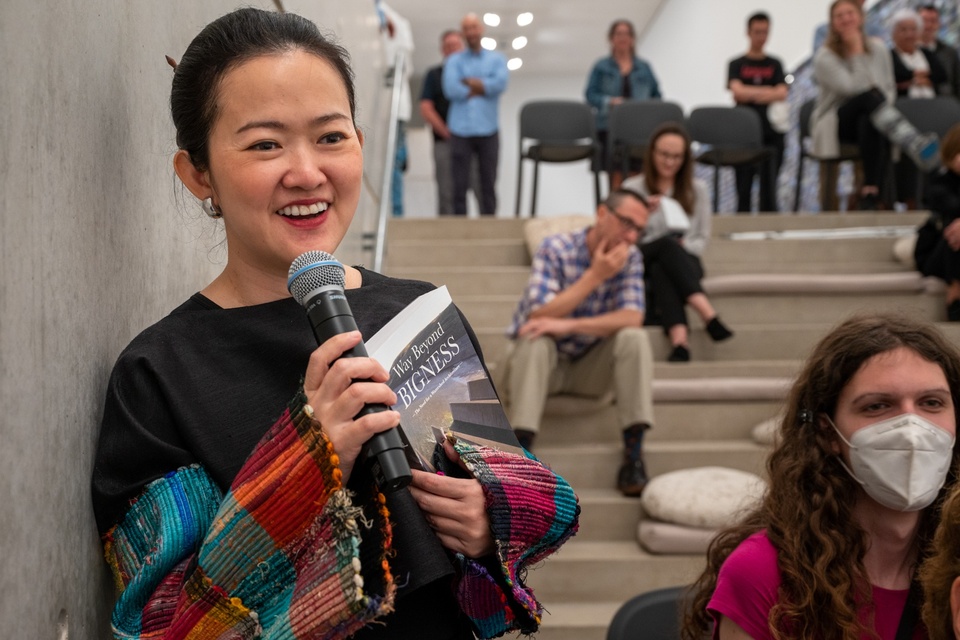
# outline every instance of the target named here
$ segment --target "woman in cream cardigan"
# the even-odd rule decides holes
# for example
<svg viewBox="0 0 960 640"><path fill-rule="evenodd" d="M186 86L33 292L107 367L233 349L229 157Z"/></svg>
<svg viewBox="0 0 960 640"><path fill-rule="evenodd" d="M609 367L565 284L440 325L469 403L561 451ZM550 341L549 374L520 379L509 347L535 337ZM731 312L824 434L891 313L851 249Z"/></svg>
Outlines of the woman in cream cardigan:
<svg viewBox="0 0 960 640"><path fill-rule="evenodd" d="M814 154L828 159L839 155L841 143L858 144L863 166L863 183L859 190L860 208L873 210L878 204L889 154L888 144L883 134L874 125L870 117L882 104L893 104L896 94L891 56L883 41L864 35L862 7L856 0L836 0L830 7L829 31L825 44L814 55L814 74L819 90L812 116L811 125Z"/></svg>

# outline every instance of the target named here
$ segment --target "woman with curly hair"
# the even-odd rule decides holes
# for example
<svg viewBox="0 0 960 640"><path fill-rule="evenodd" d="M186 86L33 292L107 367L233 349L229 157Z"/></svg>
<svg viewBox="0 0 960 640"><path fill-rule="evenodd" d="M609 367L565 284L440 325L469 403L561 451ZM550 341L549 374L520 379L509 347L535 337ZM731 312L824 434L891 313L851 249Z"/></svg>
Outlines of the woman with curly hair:
<svg viewBox="0 0 960 640"><path fill-rule="evenodd" d="M958 451L955 445L956 409L960 400L960 352L932 326L898 316L872 315L847 319L818 343L789 394L779 443L766 463L770 486L760 506L738 525L718 535L708 551L708 567L694 586L693 606L684 626L684 638L697 639L714 624L713 638L843 640L927 637L918 615L920 592L915 573L931 542L941 499L956 484Z"/></svg>
<svg viewBox="0 0 960 640"><path fill-rule="evenodd" d="M933 554L924 561L920 571L920 579L923 586L924 598L922 613L924 622L928 630L930 640L953 640L960 637L960 490L956 486L945 501L940 514L940 523L935 534L933 544Z"/></svg>

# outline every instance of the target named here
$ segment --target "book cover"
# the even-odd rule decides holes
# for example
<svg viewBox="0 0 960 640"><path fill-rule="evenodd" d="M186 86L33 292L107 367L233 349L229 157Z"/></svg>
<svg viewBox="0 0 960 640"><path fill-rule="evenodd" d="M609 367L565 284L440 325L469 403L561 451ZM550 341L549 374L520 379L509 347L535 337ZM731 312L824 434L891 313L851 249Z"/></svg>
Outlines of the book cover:
<svg viewBox="0 0 960 640"><path fill-rule="evenodd" d="M432 460L436 446L449 433L470 442L520 454L521 449L480 359L446 287L440 287L417 298L365 344L369 355L379 361L390 374L389 385L397 395L399 401L393 408L401 413L401 429L410 446L408 458L414 468L435 471Z"/></svg>

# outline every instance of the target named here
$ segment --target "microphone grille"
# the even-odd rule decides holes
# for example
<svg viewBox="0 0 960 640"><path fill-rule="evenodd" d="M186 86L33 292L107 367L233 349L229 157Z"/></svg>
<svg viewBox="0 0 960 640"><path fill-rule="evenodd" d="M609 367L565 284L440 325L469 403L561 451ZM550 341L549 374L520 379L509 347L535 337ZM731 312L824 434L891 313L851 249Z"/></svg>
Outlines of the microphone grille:
<svg viewBox="0 0 960 640"><path fill-rule="evenodd" d="M345 282L345 274L343 265L330 254L323 251L308 251L297 257L291 265L288 274L288 289L299 304L304 305L309 294L319 288L332 286L343 289Z"/></svg>

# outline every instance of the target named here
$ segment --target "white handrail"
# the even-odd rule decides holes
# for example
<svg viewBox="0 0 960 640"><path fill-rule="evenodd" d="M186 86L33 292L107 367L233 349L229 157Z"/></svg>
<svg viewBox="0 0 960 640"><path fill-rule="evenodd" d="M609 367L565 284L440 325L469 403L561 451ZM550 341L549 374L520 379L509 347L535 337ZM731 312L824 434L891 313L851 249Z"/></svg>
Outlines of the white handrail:
<svg viewBox="0 0 960 640"><path fill-rule="evenodd" d="M387 221L392 212L391 182L393 177L398 133L398 120L405 63L404 51L398 51L395 57L390 115L387 140L385 169L381 186L380 203L376 235L374 239L374 250L373 270L379 273L382 269Z"/></svg>

